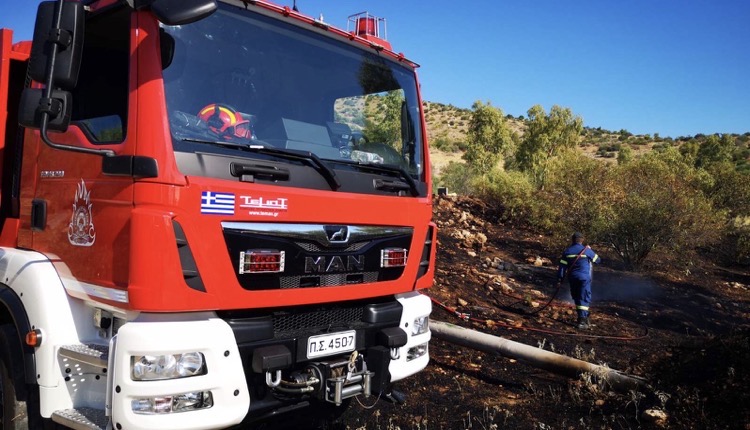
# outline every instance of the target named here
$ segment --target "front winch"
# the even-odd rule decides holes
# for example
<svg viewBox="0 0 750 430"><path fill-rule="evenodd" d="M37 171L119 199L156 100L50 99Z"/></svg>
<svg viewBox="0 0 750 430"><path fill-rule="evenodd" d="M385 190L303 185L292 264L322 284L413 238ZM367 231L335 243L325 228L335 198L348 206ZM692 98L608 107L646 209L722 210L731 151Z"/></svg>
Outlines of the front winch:
<svg viewBox="0 0 750 430"><path fill-rule="evenodd" d="M340 406L345 399L362 394L367 398L371 395L371 381L374 373L367 370L367 365L362 355L355 351L346 359L335 361L310 363L303 371L292 372L287 378L281 377L281 370L268 368L264 369L266 384L272 391L289 395L310 395L334 404Z"/></svg>
<svg viewBox="0 0 750 430"><path fill-rule="evenodd" d="M323 381L322 390L318 391L318 397L339 406L343 400L352 397L362 394L367 399L371 394L371 380L374 373L367 370L367 366L364 359L357 351L353 351L348 360L333 362L320 362L311 364L306 370L312 372L315 376Z"/></svg>

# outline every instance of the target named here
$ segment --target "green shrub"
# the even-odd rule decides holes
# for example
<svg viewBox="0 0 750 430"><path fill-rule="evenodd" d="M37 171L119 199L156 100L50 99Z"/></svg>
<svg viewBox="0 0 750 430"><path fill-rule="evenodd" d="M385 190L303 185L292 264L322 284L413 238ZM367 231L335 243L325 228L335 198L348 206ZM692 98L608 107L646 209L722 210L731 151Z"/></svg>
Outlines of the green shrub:
<svg viewBox="0 0 750 430"><path fill-rule="evenodd" d="M728 223L724 232L721 242L717 248L719 254L727 265L741 265L746 266L750 265L750 217L737 217Z"/></svg>
<svg viewBox="0 0 750 430"><path fill-rule="evenodd" d="M534 210L534 198L535 188L528 176L522 172L493 169L489 174L472 178L470 186L474 194L484 201L502 209L502 219L521 223L525 225L531 224Z"/></svg>
<svg viewBox="0 0 750 430"><path fill-rule="evenodd" d="M449 192L464 195L472 194L470 185L472 178L466 163L451 161L447 166L443 168L441 174L434 183L434 187L447 187Z"/></svg>
<svg viewBox="0 0 750 430"><path fill-rule="evenodd" d="M628 267L637 268L646 262L652 250L659 248L679 256L685 250L715 243L718 239L724 213L716 210L697 186L701 180L701 173L684 163L676 161L674 151L667 150L664 157L654 153L618 166L609 171L601 186L608 191L601 195L593 225L597 237L609 243Z"/></svg>
<svg viewBox="0 0 750 430"><path fill-rule="evenodd" d="M450 140L446 135L442 135L436 137L430 141L431 145L432 146L444 152L458 152L460 148L457 142Z"/></svg>

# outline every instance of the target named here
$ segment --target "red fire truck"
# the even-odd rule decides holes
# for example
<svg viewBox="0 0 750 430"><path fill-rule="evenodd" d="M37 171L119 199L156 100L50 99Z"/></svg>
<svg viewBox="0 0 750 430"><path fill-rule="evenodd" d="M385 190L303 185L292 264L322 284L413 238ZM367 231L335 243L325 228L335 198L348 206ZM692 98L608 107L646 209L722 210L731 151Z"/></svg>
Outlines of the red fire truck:
<svg viewBox="0 0 750 430"><path fill-rule="evenodd" d="M258 0L62 0L40 4L32 42L13 43L11 30L0 30L0 406L2 429L65 427L80 429L217 429L288 416L309 417L323 410L342 410L354 397L387 398L394 382L423 370L428 362L430 300L418 291L432 286L437 228L431 221L431 179L425 128L415 64L397 52L379 35L382 20L365 13L350 17L351 28L343 30L285 7Z"/></svg>

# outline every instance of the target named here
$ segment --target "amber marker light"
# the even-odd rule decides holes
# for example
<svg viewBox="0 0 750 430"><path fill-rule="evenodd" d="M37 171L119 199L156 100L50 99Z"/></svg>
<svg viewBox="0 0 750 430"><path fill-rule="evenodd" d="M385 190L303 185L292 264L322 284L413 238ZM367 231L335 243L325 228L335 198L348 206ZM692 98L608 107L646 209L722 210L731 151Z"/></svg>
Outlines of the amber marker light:
<svg viewBox="0 0 750 430"><path fill-rule="evenodd" d="M34 347L38 347L41 345L43 338L41 329L35 329L28 332L25 337L25 341L28 346Z"/></svg>

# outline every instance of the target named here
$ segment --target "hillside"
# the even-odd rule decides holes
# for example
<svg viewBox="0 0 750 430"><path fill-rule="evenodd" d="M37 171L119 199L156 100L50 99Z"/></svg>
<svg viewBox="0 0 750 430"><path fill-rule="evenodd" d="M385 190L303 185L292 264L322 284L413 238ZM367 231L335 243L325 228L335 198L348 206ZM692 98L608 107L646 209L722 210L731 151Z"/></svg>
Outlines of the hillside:
<svg viewBox="0 0 750 430"><path fill-rule="evenodd" d="M650 276L620 271L605 249L598 249L605 262L597 268L594 280L593 328L583 333L574 329L574 311L567 287L555 291L555 263L560 244L550 244L545 237L497 223L498 216L482 202L464 197L444 197L436 199L434 215L440 229L435 287L425 292L435 300L432 318L468 327L554 352L605 365L648 380L650 389L617 393L588 374L572 380L530 366L522 362L433 340L430 345L431 362L424 372L396 384L396 389L406 394L405 404L394 404L380 398L360 399L338 421L328 424L329 429L413 429L417 430L438 429L748 429L750 420L750 271L728 271L703 260L689 275L672 270L668 261L655 259Z"/></svg>
<svg viewBox="0 0 750 430"><path fill-rule="evenodd" d="M427 127L431 150L431 163L438 176L442 168L452 161L460 162L467 139L467 133L472 111L436 102L424 102ZM679 147L687 143L699 144L706 139L705 135L669 137L662 137L657 134L635 135L624 129L617 131L585 127L579 149L589 156L607 162L615 162L620 149L627 146L637 155L669 146ZM515 117L506 114L506 120L511 130L521 137L526 129L526 123L523 116ZM741 135L733 135L736 145L744 147L744 158L750 161L750 131Z"/></svg>

